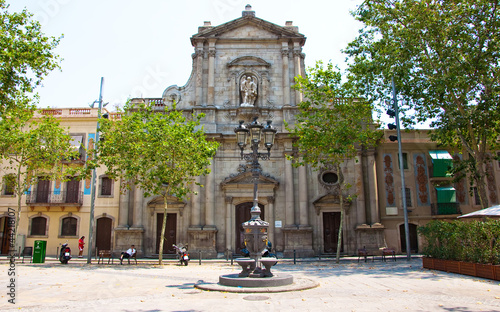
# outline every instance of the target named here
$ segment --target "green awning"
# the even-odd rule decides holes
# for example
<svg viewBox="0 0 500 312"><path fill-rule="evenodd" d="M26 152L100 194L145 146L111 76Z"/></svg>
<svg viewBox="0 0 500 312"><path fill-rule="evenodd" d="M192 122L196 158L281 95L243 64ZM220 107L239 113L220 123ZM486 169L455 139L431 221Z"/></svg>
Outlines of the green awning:
<svg viewBox="0 0 500 312"><path fill-rule="evenodd" d="M451 155L450 155L448 151L440 150L436 150L432 151L429 151L429 154L433 160L436 159L453 159Z"/></svg>
<svg viewBox="0 0 500 312"><path fill-rule="evenodd" d="M437 202L440 203L456 203L456 191L454 187L436 187L437 195Z"/></svg>

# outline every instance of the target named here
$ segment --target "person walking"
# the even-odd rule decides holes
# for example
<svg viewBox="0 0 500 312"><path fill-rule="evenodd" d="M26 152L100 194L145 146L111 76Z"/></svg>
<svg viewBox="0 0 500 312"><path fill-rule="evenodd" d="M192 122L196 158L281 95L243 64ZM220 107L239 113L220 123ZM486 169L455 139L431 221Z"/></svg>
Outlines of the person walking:
<svg viewBox="0 0 500 312"><path fill-rule="evenodd" d="M83 257L83 251L85 243L84 242L85 236L83 236L79 239L78 243L79 253L78 257L81 258Z"/></svg>

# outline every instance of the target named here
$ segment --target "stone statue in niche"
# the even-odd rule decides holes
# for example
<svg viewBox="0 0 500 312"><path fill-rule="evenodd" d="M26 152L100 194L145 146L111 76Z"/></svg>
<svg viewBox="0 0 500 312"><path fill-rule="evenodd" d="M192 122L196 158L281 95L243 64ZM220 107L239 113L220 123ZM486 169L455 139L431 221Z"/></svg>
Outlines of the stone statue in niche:
<svg viewBox="0 0 500 312"><path fill-rule="evenodd" d="M241 79L240 84L240 88L242 100L242 102L241 106L247 106L245 107L254 106L255 101L257 96L257 83L256 85L255 80L253 77L244 75Z"/></svg>

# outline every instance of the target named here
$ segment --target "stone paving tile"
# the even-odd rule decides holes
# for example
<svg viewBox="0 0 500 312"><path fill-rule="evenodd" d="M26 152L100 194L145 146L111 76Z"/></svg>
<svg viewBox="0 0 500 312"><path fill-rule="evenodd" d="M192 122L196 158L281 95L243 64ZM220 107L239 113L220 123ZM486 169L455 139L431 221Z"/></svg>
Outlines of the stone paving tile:
<svg viewBox="0 0 500 312"><path fill-rule="evenodd" d="M295 265L289 261L273 266L273 272L291 274L297 277L308 278L318 281L321 286L309 290L279 293L260 293L244 294L200 290L193 287L198 282L217 283L219 275L238 273L238 267L225 262L204 262L201 266L194 262L187 267L177 265L172 262L162 268L153 264L129 265L89 265L76 261L67 265L56 263L16 265L16 305L9 304L5 291L0 293L0 311L144 311L251 311L401 311L500 311L500 282L422 269L420 259L385 262L379 261L371 262L341 261L340 265L332 261L322 261L300 262ZM4 275L2 288L7 289L7 264L0 264L0 274Z"/></svg>

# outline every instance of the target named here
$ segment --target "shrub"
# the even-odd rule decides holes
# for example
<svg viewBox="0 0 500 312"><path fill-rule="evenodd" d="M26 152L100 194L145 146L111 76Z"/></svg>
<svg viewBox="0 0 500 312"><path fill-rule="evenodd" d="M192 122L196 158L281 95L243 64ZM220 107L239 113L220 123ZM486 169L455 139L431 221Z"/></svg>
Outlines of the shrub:
<svg viewBox="0 0 500 312"><path fill-rule="evenodd" d="M451 222L438 220L434 220L425 225L418 228L419 233L425 238L426 244L422 251L425 256L441 259L454 260L488 264L500 264L500 221L489 219L484 221L464 221L458 220Z"/></svg>

